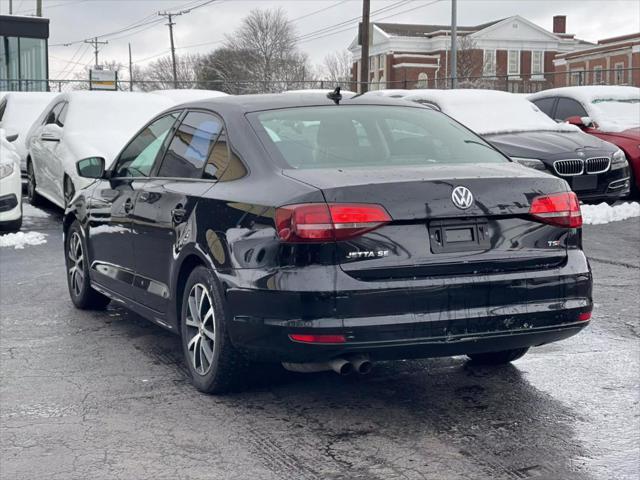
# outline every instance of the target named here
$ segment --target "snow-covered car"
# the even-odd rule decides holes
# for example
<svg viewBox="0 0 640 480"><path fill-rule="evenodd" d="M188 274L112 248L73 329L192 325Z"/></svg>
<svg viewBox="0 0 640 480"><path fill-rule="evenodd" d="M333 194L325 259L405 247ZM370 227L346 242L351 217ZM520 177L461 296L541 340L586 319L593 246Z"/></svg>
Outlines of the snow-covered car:
<svg viewBox="0 0 640 480"><path fill-rule="evenodd" d="M77 91L57 95L38 118L27 135L28 154L27 163L27 195L31 203L37 204L41 195L63 209L75 192L91 182L79 176L76 170L76 162L82 158L93 157L103 157L108 165L129 139L151 118L161 111L174 105L173 101L163 96L131 92L99 92Z"/></svg>
<svg viewBox="0 0 640 480"><path fill-rule="evenodd" d="M636 194L640 194L640 88L625 86L576 86L545 90L532 95L528 98L551 118L561 122L566 121L581 128L584 132L616 145L624 152L631 167L632 181L632 188L635 187Z"/></svg>
<svg viewBox="0 0 640 480"><path fill-rule="evenodd" d="M296 89L283 91L282 93L289 94L306 94L329 93L335 91L332 87L331 89ZM349 90L341 89L341 95L355 95L357 93Z"/></svg>
<svg viewBox="0 0 640 480"><path fill-rule="evenodd" d="M0 127L7 132L18 134L18 138L13 143L20 158L20 166L24 177L26 177L26 159L27 155L26 138L28 132L33 123L38 117L49 103L57 94L49 92L7 92L0 100Z"/></svg>
<svg viewBox="0 0 640 480"><path fill-rule="evenodd" d="M4 129L0 129L0 230L7 230L11 231L20 230L22 223L22 208L21 201L22 189L20 169L20 158L14 143L17 133L7 137Z"/></svg>
<svg viewBox="0 0 640 480"><path fill-rule="evenodd" d="M582 200L597 200L614 201L629 194L629 166L623 152L614 145L587 134L571 124L555 122L524 97L501 91L470 89L457 90L419 90L402 98L408 101L413 101L434 107L452 117L483 137L488 142L518 163L550 173L565 179Z"/></svg>
<svg viewBox="0 0 640 480"><path fill-rule="evenodd" d="M386 97L397 98L402 98L415 92L415 90L399 89L382 89L380 90L371 90L367 92L367 95L373 95Z"/></svg>
<svg viewBox="0 0 640 480"><path fill-rule="evenodd" d="M171 100L177 104L193 101L205 100L209 98L214 98L228 95L227 93L215 90L193 89L168 89L166 90L155 90L150 92L150 93L163 96Z"/></svg>

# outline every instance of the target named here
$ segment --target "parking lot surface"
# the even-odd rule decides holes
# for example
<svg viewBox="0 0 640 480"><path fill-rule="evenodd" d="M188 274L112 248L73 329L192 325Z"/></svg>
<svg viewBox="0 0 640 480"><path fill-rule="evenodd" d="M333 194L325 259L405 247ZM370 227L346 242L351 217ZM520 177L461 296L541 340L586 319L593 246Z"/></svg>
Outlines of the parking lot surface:
<svg viewBox="0 0 640 480"><path fill-rule="evenodd" d="M640 293L640 218L584 228L585 248L595 274L593 323L578 335L560 343L535 348L513 365L491 368L470 365L461 357L377 364L369 376L343 378L331 373L306 375L289 373L276 366L257 367L244 392L218 397L199 394L189 383L178 338L115 305L100 313L75 310L68 298L63 261L60 213L47 208L48 215L27 216L23 230L45 233L47 243L18 249L0 247L0 477L4 479L224 479L637 479L640 475Z"/></svg>

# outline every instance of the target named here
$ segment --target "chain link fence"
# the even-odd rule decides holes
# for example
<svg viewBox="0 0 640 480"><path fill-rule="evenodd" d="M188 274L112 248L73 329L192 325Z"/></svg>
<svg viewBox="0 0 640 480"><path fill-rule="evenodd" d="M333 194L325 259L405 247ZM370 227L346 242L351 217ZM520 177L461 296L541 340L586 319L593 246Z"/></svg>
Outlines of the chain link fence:
<svg viewBox="0 0 640 480"><path fill-rule="evenodd" d="M531 76L509 75L460 76L457 80L457 88L472 88L502 90L517 93L532 93L550 88L580 85L629 85L640 87L640 68L613 69L577 70L565 72L549 72ZM124 91L146 91L172 89L200 89L217 90L232 94L273 93L291 90L318 89L332 89L338 86L349 91L360 91L364 82L349 81L311 80L271 81L242 80L178 81L176 86L170 79L160 81L117 80L117 89ZM14 80L0 79L0 91L41 91L64 92L90 89L90 81L86 80ZM407 79L381 82L372 81L367 83L367 90L392 89L408 89L428 88L449 89L453 85L450 77L439 76L420 80Z"/></svg>

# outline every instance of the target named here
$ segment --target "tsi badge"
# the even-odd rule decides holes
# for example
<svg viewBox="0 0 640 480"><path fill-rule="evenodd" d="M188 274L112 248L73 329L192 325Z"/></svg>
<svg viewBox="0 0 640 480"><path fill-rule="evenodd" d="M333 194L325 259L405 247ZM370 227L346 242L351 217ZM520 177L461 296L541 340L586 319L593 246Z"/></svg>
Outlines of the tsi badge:
<svg viewBox="0 0 640 480"><path fill-rule="evenodd" d="M346 258L349 259L374 258L378 258L387 257L389 254L389 250L379 250L375 251L356 251L348 252Z"/></svg>

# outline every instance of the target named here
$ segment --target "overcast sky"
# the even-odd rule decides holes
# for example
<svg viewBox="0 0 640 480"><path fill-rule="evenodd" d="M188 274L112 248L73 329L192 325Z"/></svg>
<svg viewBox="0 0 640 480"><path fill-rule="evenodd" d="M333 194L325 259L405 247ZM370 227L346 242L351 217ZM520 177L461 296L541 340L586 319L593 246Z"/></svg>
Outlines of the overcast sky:
<svg viewBox="0 0 640 480"><path fill-rule="evenodd" d="M203 0L43 0L43 16L50 18L50 78L73 78L73 73L92 63L92 47L79 42L70 46L53 46L118 31L135 24L157 21L129 31L104 37L110 44L101 47L100 60L117 60L123 63L128 61L127 44L131 43L134 62L142 66L169 52L169 39L168 28L157 16L158 10L178 11L182 8L203 3ZM591 41L640 31L640 2L636 0L458 0L458 25L473 25L518 14L551 31L553 15L567 15L567 31L583 39ZM210 4L176 18L175 40L178 53L189 52L205 53L217 47L226 34L232 33L247 12L255 8L283 8L293 23L298 35L304 35L353 19L361 14L361 0L300 0L278 1L256 0L217 0ZM371 0L372 21L405 23L446 24L450 22L451 0ZM314 64L319 64L327 53L346 48L356 34L357 25L355 20L335 28L339 32L329 35L333 31L319 32L313 37L300 40L299 47L308 54ZM25 15L34 14L36 0L13 0L14 13ZM8 14L9 0L0 0L0 13Z"/></svg>

